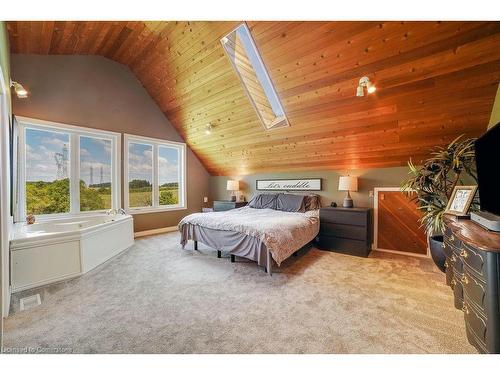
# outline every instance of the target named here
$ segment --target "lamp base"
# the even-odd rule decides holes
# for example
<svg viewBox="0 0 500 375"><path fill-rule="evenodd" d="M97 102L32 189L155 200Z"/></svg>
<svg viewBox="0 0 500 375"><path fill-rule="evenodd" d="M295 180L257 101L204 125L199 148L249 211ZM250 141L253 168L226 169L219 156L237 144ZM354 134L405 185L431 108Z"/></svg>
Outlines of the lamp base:
<svg viewBox="0 0 500 375"><path fill-rule="evenodd" d="M353 208L353 201L351 197L345 197L343 203L343 207L346 208Z"/></svg>

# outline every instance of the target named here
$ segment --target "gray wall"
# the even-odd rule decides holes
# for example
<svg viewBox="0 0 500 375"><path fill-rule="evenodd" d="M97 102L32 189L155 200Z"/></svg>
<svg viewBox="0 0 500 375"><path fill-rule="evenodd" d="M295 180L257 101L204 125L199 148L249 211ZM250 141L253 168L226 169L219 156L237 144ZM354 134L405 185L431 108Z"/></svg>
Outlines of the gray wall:
<svg viewBox="0 0 500 375"><path fill-rule="evenodd" d="M17 115L99 129L152 137L175 141L184 141L141 84L126 66L100 56L14 55L10 56L12 76L29 90L29 99L13 98L13 113ZM187 158L187 197L188 209L184 210L134 215L134 230L139 231L177 225L180 219L189 213L200 210L204 196L208 196L210 175L188 147Z"/></svg>
<svg viewBox="0 0 500 375"><path fill-rule="evenodd" d="M291 172L286 172L227 177L221 176L212 176L210 182L211 192L210 196L214 199L229 199L230 193L226 191L226 181L229 179L239 179L242 190L241 193L245 195L248 200L255 191L255 180L260 179L285 178L322 178L322 191L317 192L321 197L323 207L329 205L332 201L336 201L340 206L346 193L338 191L338 180L341 175L346 175L346 171L325 170L323 171ZM362 207L373 207L373 198L369 197L369 192L376 187L399 187L402 181L407 177L408 167L396 167L392 168L385 168L348 171L351 176L358 176L358 192L351 193L355 206Z"/></svg>

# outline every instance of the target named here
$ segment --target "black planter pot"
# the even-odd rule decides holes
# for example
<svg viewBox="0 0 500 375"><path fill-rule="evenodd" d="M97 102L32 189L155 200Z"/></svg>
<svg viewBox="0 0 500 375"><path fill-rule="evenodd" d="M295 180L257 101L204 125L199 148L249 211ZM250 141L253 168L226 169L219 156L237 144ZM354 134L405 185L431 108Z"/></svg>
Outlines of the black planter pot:
<svg viewBox="0 0 500 375"><path fill-rule="evenodd" d="M445 271L445 261L446 259L443 247L443 235L437 235L429 237L429 245L432 258L437 267L444 273Z"/></svg>

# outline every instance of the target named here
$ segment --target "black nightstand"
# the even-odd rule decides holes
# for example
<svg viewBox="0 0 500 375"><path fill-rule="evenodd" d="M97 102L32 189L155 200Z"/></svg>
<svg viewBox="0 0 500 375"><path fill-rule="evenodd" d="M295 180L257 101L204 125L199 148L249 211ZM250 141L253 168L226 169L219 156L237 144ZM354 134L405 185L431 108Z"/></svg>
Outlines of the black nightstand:
<svg viewBox="0 0 500 375"><path fill-rule="evenodd" d="M317 242L320 249L338 252L358 256L367 257L371 251L370 224L370 208L353 208L331 207L320 208L320 232L317 238Z"/></svg>
<svg viewBox="0 0 500 375"><path fill-rule="evenodd" d="M237 202L221 200L215 200L213 203L213 207L214 211L225 211L238 208L244 207L248 203L246 202Z"/></svg>

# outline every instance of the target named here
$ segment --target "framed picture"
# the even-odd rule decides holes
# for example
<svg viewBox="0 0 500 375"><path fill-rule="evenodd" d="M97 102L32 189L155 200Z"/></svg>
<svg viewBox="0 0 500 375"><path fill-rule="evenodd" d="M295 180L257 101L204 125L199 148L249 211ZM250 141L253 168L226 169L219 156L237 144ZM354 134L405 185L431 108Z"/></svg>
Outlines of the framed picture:
<svg viewBox="0 0 500 375"><path fill-rule="evenodd" d="M459 216L466 216L477 189L477 186L455 186L455 187L452 193L445 211L445 213L452 214Z"/></svg>
<svg viewBox="0 0 500 375"><path fill-rule="evenodd" d="M260 180L256 180L256 189L259 190L284 191L320 191L322 187L321 186L321 178L317 178L315 179L278 179Z"/></svg>

